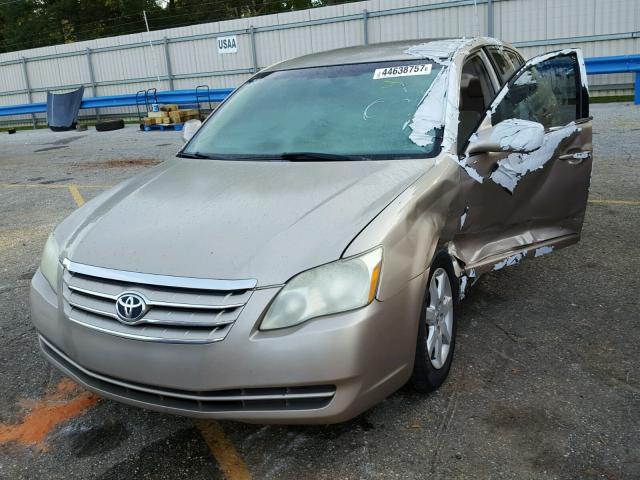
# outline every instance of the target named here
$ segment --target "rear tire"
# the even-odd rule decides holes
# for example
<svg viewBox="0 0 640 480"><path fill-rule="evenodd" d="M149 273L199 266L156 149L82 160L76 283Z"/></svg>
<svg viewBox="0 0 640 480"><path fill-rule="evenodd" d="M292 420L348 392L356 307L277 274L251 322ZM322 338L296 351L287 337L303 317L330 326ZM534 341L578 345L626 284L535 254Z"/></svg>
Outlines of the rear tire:
<svg viewBox="0 0 640 480"><path fill-rule="evenodd" d="M456 315L458 300L458 291L456 279L451 262L447 254L441 253L435 257L431 266L420 317L413 374L411 380L414 387L418 392L425 393L435 390L442 385L448 375L453 358L457 328Z"/></svg>
<svg viewBox="0 0 640 480"><path fill-rule="evenodd" d="M124 129L124 122L121 118L116 120L108 120L97 122L95 125L95 129L100 132L109 131L120 129Z"/></svg>

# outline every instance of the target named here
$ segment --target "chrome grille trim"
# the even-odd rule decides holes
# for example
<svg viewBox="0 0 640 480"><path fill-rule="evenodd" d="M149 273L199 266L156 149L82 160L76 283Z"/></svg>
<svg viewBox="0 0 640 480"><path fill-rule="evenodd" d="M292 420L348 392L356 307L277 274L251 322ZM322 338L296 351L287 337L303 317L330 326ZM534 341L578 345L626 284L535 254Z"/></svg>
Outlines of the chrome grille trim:
<svg viewBox="0 0 640 480"><path fill-rule="evenodd" d="M179 288L203 290L229 291L248 290L254 289L257 284L257 279L233 280L206 279L190 277L181 277L134 272L117 270L72 262L68 259L63 259L63 265L68 271L94 277L124 282Z"/></svg>
<svg viewBox="0 0 640 480"><path fill-rule="evenodd" d="M235 320L205 322L191 321L193 322L176 320L177 321L155 319L145 317L137 322L128 323L128 325L153 324L158 325L190 327L219 327L231 324L235 322ZM70 306L74 308L105 317L114 319L119 321L117 314L89 307L70 300L65 298L65 299ZM78 323L82 323L79 320Z"/></svg>
<svg viewBox="0 0 640 480"><path fill-rule="evenodd" d="M65 298L67 302L71 307L83 310L87 312L111 318L118 320L117 314L111 313L96 309L73 302Z"/></svg>
<svg viewBox="0 0 640 480"><path fill-rule="evenodd" d="M68 319L73 322L84 327L103 333L133 340L154 342L159 343L184 344L205 344L218 342L224 340L224 337L220 338L206 339L191 339L169 338L154 336L148 336L123 332L119 332L109 329L97 326L77 320L69 316Z"/></svg>
<svg viewBox="0 0 640 480"><path fill-rule="evenodd" d="M245 303L210 305L194 304L184 303L166 302L150 300L145 297L145 303L149 306L156 306L168 308L200 309L205 310L223 310L236 308L244 306ZM112 295L77 287L71 285L67 285L69 289L81 293L88 295L115 301L119 295ZM229 298L230 294L226 298Z"/></svg>
<svg viewBox="0 0 640 480"><path fill-rule="evenodd" d="M225 281L161 276L118 271L75 263L68 260L63 261L62 288L61 294L67 318L74 323L99 332L135 340L169 343L191 343L196 344L211 343L223 340L255 290L238 288L256 284L251 280ZM134 293L143 298L148 310L143 317L134 322L126 322L120 319L116 311L116 299L126 293ZM169 284L159 284L160 279L170 278ZM222 286L230 287L230 290L220 290ZM102 273L104 277L95 276Z"/></svg>

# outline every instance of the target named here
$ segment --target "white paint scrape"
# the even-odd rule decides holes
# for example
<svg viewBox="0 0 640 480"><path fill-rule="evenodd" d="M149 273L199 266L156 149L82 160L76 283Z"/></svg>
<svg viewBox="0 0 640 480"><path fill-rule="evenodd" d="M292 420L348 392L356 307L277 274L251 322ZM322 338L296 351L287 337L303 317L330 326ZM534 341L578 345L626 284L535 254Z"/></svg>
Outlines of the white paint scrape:
<svg viewBox="0 0 640 480"><path fill-rule="evenodd" d="M468 279L466 275L463 275L460 279L459 299L461 300L465 298L466 292L467 287Z"/></svg>
<svg viewBox="0 0 640 480"><path fill-rule="evenodd" d="M467 215L468 211L468 206L466 209L465 207L464 213L461 215L460 220L460 229L462 229L466 220Z"/></svg>
<svg viewBox="0 0 640 480"><path fill-rule="evenodd" d="M514 255L510 256L499 262L494 265L493 271L500 270L508 266L518 265L524 257L524 253L519 253Z"/></svg>
<svg viewBox="0 0 640 480"><path fill-rule="evenodd" d="M551 253L553 251L553 247L551 246L545 246L536 249L534 254L534 258L543 256L544 255Z"/></svg>
<svg viewBox="0 0 640 480"><path fill-rule="evenodd" d="M554 153L562 141L572 135L579 130L576 124L572 123L567 126L551 132L546 135L543 145L537 150L531 153L523 153L511 154L504 159L498 162L498 168L492 173L490 178L496 183L513 193L520 180L528 173L540 169L553 157Z"/></svg>
<svg viewBox="0 0 640 480"><path fill-rule="evenodd" d="M470 41L466 39L452 39L450 40L437 40L412 46L403 52L406 54L423 59L431 59L439 63L439 60L450 59L459 48Z"/></svg>
<svg viewBox="0 0 640 480"><path fill-rule="evenodd" d="M501 150L513 150L531 152L539 148L543 144L544 138L544 128L540 123L517 119L508 119L499 123L492 129L491 140L500 145Z"/></svg>
<svg viewBox="0 0 640 480"><path fill-rule="evenodd" d="M470 177L479 183L483 183L484 177L482 177L476 169L471 166L467 164L469 157L467 154L462 160L453 159L458 162L462 168L464 168Z"/></svg>
<svg viewBox="0 0 640 480"><path fill-rule="evenodd" d="M436 129L443 129L442 151L446 152L450 151L455 143L459 118L458 106L459 86L457 80L457 70L455 62L451 60L465 48L469 48L473 40L462 38L463 39L439 40L412 46L405 50L405 54L424 59L430 59L444 67L436 78L423 98L410 123L412 131L409 139L421 147L432 144L435 139L429 133Z"/></svg>
<svg viewBox="0 0 640 480"><path fill-rule="evenodd" d="M418 146L424 147L434 143L435 137L433 133L434 129L441 128L444 126L444 105L447 87L449 71L447 68L442 68L424 95L409 125L412 131L408 138Z"/></svg>

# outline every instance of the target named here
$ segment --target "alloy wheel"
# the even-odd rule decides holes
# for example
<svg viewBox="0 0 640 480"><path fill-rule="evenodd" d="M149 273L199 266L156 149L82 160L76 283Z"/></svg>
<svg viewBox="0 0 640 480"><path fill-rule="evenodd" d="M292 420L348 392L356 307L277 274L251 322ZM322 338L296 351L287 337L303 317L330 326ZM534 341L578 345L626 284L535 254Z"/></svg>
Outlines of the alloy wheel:
<svg viewBox="0 0 640 480"><path fill-rule="evenodd" d="M437 268L432 275L429 286L429 299L426 309L427 345L427 350L432 366L436 369L440 369L446 363L449 353L452 340L453 330L453 301L451 284L447 272L442 268Z"/></svg>

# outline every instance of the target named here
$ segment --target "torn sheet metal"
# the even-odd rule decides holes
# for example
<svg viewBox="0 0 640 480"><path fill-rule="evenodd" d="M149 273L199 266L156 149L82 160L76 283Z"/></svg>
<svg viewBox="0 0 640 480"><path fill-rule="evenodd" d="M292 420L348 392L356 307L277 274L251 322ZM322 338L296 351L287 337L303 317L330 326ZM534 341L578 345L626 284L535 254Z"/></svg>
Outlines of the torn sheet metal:
<svg viewBox="0 0 640 480"><path fill-rule="evenodd" d="M491 180L500 185L512 193L521 179L528 173L541 168L554 156L554 153L562 141L580 130L573 122L568 125L557 130L548 133L545 137L543 145L536 151L529 153L516 153L508 155L505 159L501 160L497 163L497 168L490 176Z"/></svg>

